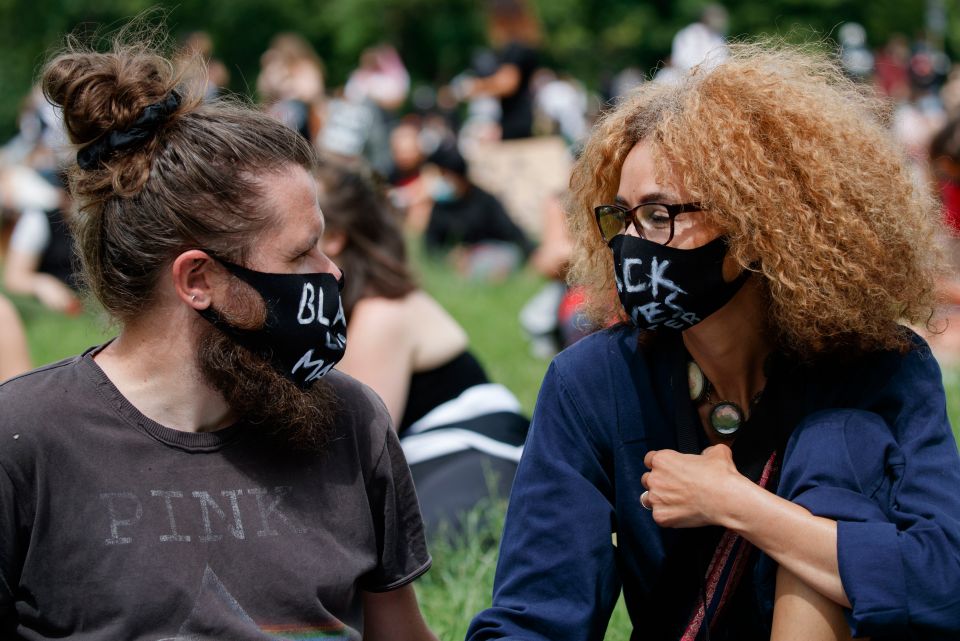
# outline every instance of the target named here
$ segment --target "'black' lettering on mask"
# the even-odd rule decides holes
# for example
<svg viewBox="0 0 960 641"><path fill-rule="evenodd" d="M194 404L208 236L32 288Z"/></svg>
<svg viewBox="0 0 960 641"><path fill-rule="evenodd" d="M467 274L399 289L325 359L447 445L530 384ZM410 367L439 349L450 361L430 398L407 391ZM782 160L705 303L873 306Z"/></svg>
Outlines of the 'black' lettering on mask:
<svg viewBox="0 0 960 641"><path fill-rule="evenodd" d="M721 237L699 248L685 250L665 246L634 236L618 235L608 243L613 253L615 281L621 303L635 325L646 330L662 329L683 330L693 326L725 305L739 290L751 272L745 271L732 282L725 282L722 275L723 262L727 252L727 240Z"/></svg>
<svg viewBox="0 0 960 641"><path fill-rule="evenodd" d="M202 316L236 342L267 359L276 370L303 389L308 388L313 382L327 373L344 355L346 344L346 322L340 294L343 286L343 276L338 280L330 273L290 274L276 274L253 271L208 253L232 273L255 289L263 299L267 309L267 319L261 328L249 330L237 327L225 320L219 312L211 307L198 311Z"/></svg>

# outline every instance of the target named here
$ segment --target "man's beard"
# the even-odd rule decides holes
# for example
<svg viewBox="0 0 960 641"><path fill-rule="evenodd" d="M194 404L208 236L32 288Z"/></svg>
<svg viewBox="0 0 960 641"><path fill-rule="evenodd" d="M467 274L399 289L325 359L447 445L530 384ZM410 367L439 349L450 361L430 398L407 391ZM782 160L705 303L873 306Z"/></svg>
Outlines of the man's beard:
<svg viewBox="0 0 960 641"><path fill-rule="evenodd" d="M318 451L327 443L333 416L336 410L337 398L329 383L321 379L314 382L309 389L303 390L281 374L264 358L241 346L215 327L204 322L198 342L197 360L203 380L220 392L231 408L239 417L247 422L268 426L271 433L285 439L299 449Z"/></svg>

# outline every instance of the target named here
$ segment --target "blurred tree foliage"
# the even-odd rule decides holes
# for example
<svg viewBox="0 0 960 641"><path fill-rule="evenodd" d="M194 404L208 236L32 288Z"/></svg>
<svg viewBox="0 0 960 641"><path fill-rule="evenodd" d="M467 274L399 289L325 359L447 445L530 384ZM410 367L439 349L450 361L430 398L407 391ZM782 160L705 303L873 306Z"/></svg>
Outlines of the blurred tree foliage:
<svg viewBox="0 0 960 641"><path fill-rule="evenodd" d="M469 66L472 54L485 45L484 0L182 0L166 3L167 27L175 38L195 30L206 30L213 37L217 55L229 66L233 91L252 93L260 56L275 33L297 30L313 43L327 65L329 85L343 84L364 46L389 41L400 51L416 82L439 84ZM704 0L534 0L545 30L544 62L597 87L607 76L628 65L652 71L668 53L675 30L696 19ZM61 41L63 34L84 23L115 26L157 4L146 0L0 0L0 141L14 133L18 108L45 58ZM854 20L865 25L872 45L880 45L894 31L911 37L923 29L928 0L730 0L726 4L730 12L730 35L779 34L792 41L828 38L843 21ZM960 8L955 0L947 0L947 48L960 47Z"/></svg>

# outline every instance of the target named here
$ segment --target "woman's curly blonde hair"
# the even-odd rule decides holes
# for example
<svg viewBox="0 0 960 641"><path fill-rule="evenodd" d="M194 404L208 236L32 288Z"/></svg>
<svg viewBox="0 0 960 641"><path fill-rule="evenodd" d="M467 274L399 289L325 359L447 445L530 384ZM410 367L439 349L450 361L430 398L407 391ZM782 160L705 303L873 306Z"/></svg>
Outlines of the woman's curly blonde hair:
<svg viewBox="0 0 960 641"><path fill-rule="evenodd" d="M769 303L768 326L781 347L807 357L837 349L867 350L905 347L898 322L929 323L933 309L934 284L942 261L935 243L940 213L930 195L915 185L903 157L885 126L886 106L867 89L846 79L837 63L825 55L777 44L732 44L729 58L711 69L695 68L678 84L645 83L598 122L573 171L567 217L576 245L570 280L586 288L589 318L600 326L626 318L616 295L611 252L601 239L592 213L595 205L614 201L625 156L640 139L651 143L662 181L667 173L702 206L729 238L731 254L744 269L754 269L762 277Z"/></svg>

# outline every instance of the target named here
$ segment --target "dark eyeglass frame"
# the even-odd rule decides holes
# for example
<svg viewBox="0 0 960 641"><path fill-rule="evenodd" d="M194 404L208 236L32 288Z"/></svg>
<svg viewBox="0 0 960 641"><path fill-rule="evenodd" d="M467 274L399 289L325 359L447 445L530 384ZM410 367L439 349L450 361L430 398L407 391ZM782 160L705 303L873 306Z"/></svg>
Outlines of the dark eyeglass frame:
<svg viewBox="0 0 960 641"><path fill-rule="evenodd" d="M669 218L670 229L667 241L661 244L666 245L673 241L675 218L682 213L696 212L704 210L701 204L696 202L686 203L677 203L671 204L651 201L641 203L632 208L627 208L617 204L607 205L601 205L594 208L594 214L598 229L604 242L610 242L604 236L603 228L600 221L604 209L613 209L619 211L622 215L624 223L622 230L626 231L628 223L632 223L640 236L645 238L642 227L636 217L636 211L642 207L653 205L664 207Z"/></svg>

